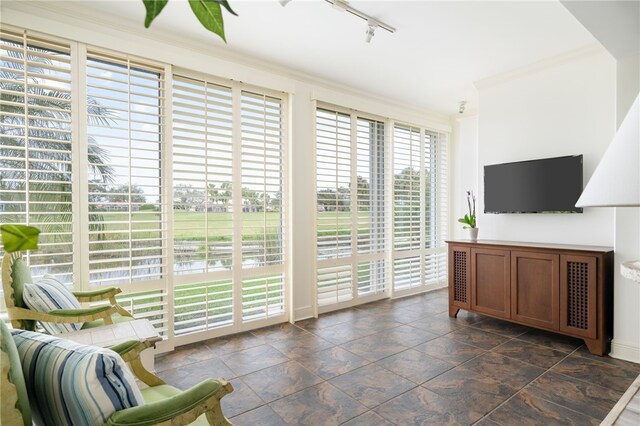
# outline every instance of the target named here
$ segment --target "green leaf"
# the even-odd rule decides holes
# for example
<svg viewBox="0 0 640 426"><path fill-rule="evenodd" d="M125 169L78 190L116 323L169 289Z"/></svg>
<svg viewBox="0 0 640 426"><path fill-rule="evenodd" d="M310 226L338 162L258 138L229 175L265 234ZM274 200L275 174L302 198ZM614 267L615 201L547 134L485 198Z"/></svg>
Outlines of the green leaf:
<svg viewBox="0 0 640 426"><path fill-rule="evenodd" d="M231 9L231 7L227 0L211 0L223 6L227 11L235 16L239 16Z"/></svg>
<svg viewBox="0 0 640 426"><path fill-rule="evenodd" d="M34 250L38 249L38 239L40 232L38 228L22 225L13 225L9 224L0 226L0 233L2 236L2 241L6 252L11 252L29 250Z"/></svg>
<svg viewBox="0 0 640 426"><path fill-rule="evenodd" d="M224 24L220 4L213 0L189 0L190 7L198 19L205 28L221 37L226 44L226 40L224 32Z"/></svg>
<svg viewBox="0 0 640 426"><path fill-rule="evenodd" d="M168 2L170 0L142 0L146 9L145 28L149 28L152 22L161 12Z"/></svg>
<svg viewBox="0 0 640 426"><path fill-rule="evenodd" d="M460 218L459 217L458 222L463 224L467 224L466 220L464 219L466 218Z"/></svg>

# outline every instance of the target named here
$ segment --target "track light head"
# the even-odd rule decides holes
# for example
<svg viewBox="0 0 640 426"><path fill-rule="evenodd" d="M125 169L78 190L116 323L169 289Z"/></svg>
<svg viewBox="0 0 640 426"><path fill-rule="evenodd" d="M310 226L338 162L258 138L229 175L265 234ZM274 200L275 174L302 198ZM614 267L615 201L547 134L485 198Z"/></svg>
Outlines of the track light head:
<svg viewBox="0 0 640 426"><path fill-rule="evenodd" d="M374 21L370 19L367 23L367 29L365 35L365 39L367 43L370 43L372 38L375 34L375 30L378 28L378 24Z"/></svg>
<svg viewBox="0 0 640 426"><path fill-rule="evenodd" d="M278 0L282 7L284 7L292 0Z"/></svg>

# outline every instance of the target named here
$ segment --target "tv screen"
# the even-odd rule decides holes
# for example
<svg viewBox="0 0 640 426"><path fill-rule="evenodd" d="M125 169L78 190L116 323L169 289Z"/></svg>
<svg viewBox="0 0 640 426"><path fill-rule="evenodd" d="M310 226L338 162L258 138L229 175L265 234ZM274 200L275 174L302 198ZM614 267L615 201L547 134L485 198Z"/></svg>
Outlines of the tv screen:
<svg viewBox="0 0 640 426"><path fill-rule="evenodd" d="M501 213L582 212L582 208L574 207L583 189L583 155L568 156L484 166L484 213Z"/></svg>

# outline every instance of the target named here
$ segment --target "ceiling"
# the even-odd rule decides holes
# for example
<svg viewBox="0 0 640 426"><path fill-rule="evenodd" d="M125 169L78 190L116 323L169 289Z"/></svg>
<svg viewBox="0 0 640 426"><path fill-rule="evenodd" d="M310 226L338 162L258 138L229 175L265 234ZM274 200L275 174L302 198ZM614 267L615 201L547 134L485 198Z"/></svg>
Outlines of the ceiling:
<svg viewBox="0 0 640 426"><path fill-rule="evenodd" d="M472 1L350 1L352 6L396 28L398 32L391 34L379 28L370 44L365 43L366 22L352 15L337 10L323 0L293 0L284 8L275 0L229 0L239 17L224 12L227 41L226 45L216 36L201 28L185 0L171 0L152 26L153 30L174 33L294 70L349 86L416 107L431 109L449 114L457 113L459 100L467 100L471 109L476 107L477 95L472 82L595 43L593 36L557 1L504 2ZM136 25L142 32L145 10L141 0L93 0L69 3L77 12L96 14L107 21Z"/></svg>

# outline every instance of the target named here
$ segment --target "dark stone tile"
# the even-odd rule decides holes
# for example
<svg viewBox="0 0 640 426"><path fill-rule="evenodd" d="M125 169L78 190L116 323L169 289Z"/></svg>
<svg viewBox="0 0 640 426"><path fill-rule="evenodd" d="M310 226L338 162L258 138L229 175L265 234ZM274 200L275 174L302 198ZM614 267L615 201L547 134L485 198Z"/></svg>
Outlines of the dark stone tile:
<svg viewBox="0 0 640 426"><path fill-rule="evenodd" d="M584 381L602 386L624 393L633 382L637 376L635 369L623 367L580 356L571 355L554 367L552 371L576 378Z"/></svg>
<svg viewBox="0 0 640 426"><path fill-rule="evenodd" d="M447 335L449 338L479 347L484 349L489 350L509 340L508 338L469 327L463 327Z"/></svg>
<svg viewBox="0 0 640 426"><path fill-rule="evenodd" d="M220 356L259 346L265 343L264 339L256 336L248 332L244 332L227 336L211 339L204 342L216 356Z"/></svg>
<svg viewBox="0 0 640 426"><path fill-rule="evenodd" d="M420 384L425 382L454 367L454 365L429 356L412 348L394 355L377 362L376 364L401 376L415 383Z"/></svg>
<svg viewBox="0 0 640 426"><path fill-rule="evenodd" d="M463 310L460 310L456 318L455 319L459 324L464 325L470 325L483 320L484 319L488 318L488 317L475 313ZM442 318L450 318L447 311L436 315L437 317Z"/></svg>
<svg viewBox="0 0 640 426"><path fill-rule="evenodd" d="M282 426L286 425L283 419L277 414L267 405L265 405L237 416L230 419L234 426L253 426L257 425L266 426Z"/></svg>
<svg viewBox="0 0 640 426"><path fill-rule="evenodd" d="M444 312L448 312L448 305L438 302L420 302L420 303L409 305L405 309L419 314L423 316L434 316Z"/></svg>
<svg viewBox="0 0 640 426"><path fill-rule="evenodd" d="M295 325L288 323L283 323L254 330L253 329L250 333L269 342L302 337L310 334L309 332Z"/></svg>
<svg viewBox="0 0 640 426"><path fill-rule="evenodd" d="M313 354L309 356L298 359L298 362L310 371L326 380L330 379L337 376L369 364L369 361L340 347L334 347Z"/></svg>
<svg viewBox="0 0 640 426"><path fill-rule="evenodd" d="M548 372L529 385L526 390L531 394L535 396L558 404L597 419L603 419L608 413L622 395L622 392L618 392L598 385L586 383L573 378L551 372Z"/></svg>
<svg viewBox="0 0 640 426"><path fill-rule="evenodd" d="M440 359L455 365L462 363L485 352L483 349L451 339L445 336L427 342L421 345L416 346L414 349L418 350L436 358Z"/></svg>
<svg viewBox="0 0 640 426"><path fill-rule="evenodd" d="M209 347L204 342L199 342L191 344L177 347L171 352L155 356L155 370L158 372L184 366L188 364L210 359L215 357L215 355Z"/></svg>
<svg viewBox="0 0 640 426"><path fill-rule="evenodd" d="M373 316L368 316L370 317L363 318L353 321L350 325L355 329L366 334L363 335L367 335L375 333L388 329L403 325L389 317Z"/></svg>
<svg viewBox="0 0 640 426"><path fill-rule="evenodd" d="M403 325L401 326L382 331L376 334L382 336L388 340L388 342L409 347L412 347L434 339L440 336L425 330L409 326L410 325Z"/></svg>
<svg viewBox="0 0 640 426"><path fill-rule="evenodd" d="M231 370L218 358L208 360L186 365L175 369L167 370L158 373L158 376L168 383L183 390L185 390L199 383L203 380L209 378L222 378L230 380L236 377L236 374Z"/></svg>
<svg viewBox="0 0 640 426"><path fill-rule="evenodd" d="M313 331L313 333L330 342L336 344L341 344L375 333L375 331L370 331L368 332L360 330L354 328L351 322L327 327Z"/></svg>
<svg viewBox="0 0 640 426"><path fill-rule="evenodd" d="M493 352L526 362L533 365L544 368L550 368L567 356L567 353L559 351L543 346L528 343L517 339L513 339L493 349Z"/></svg>
<svg viewBox="0 0 640 426"><path fill-rule="evenodd" d="M243 376L242 380L253 389L260 398L266 402L270 402L322 382L322 379L307 370L301 365L294 360L289 362L280 364Z"/></svg>
<svg viewBox="0 0 640 426"><path fill-rule="evenodd" d="M225 364L239 376L263 369L274 365L289 361L287 357L269 345L259 346L232 353L221 357Z"/></svg>
<svg viewBox="0 0 640 426"><path fill-rule="evenodd" d="M560 351L570 353L582 345L584 341L558 334L536 329L533 329L517 337L518 339L548 347Z"/></svg>
<svg viewBox="0 0 640 426"><path fill-rule="evenodd" d="M570 426L597 425L601 422L595 419L540 398L533 395L526 390L523 390L511 399L491 413L487 419L487 424L484 419L480 424L490 426L496 425L505 426L510 426L516 424L522 426L537 426L541 425L550 426Z"/></svg>
<svg viewBox="0 0 640 426"><path fill-rule="evenodd" d="M403 324L407 324L425 317L425 315L419 312L411 311L406 309L398 308L392 308L386 316L393 321L398 322Z"/></svg>
<svg viewBox="0 0 640 426"><path fill-rule="evenodd" d="M481 413L475 411L472 405L464 404L450 400L424 388L418 387L395 398L377 407L374 411L391 422L398 425L470 425L483 416Z"/></svg>
<svg viewBox="0 0 640 426"><path fill-rule="evenodd" d="M414 296L410 296L397 299L393 300L390 302L394 309L404 309L412 305L421 303L425 298L421 295L416 295Z"/></svg>
<svg viewBox="0 0 640 426"><path fill-rule="evenodd" d="M491 352L485 354L471 360L461 366L466 369L489 377L511 386L517 389L521 388L545 372L546 370L520 361Z"/></svg>
<svg viewBox="0 0 640 426"><path fill-rule="evenodd" d="M578 350L573 353L572 352L572 356L580 356L584 358L599 362L610 364L621 368L626 370L630 370L636 373L636 374L640 374L640 363L636 363L614 358L607 355L605 356L600 356L591 354L585 346L581 346Z"/></svg>
<svg viewBox="0 0 640 426"><path fill-rule="evenodd" d="M492 318L489 318L472 324L471 327L477 328L483 331L489 332L511 338L513 338L523 334L526 332L531 330L531 328L517 324Z"/></svg>
<svg viewBox="0 0 640 426"><path fill-rule="evenodd" d="M407 349L407 347L388 340L386 336L380 333L379 333L348 342L342 345L341 346L345 349L372 362L392 355Z"/></svg>
<svg viewBox="0 0 640 426"><path fill-rule="evenodd" d="M476 423L474 423L474 426L501 426L501 425L493 421L487 416L485 416L485 417ZM508 425L503 425L506 426Z"/></svg>
<svg viewBox="0 0 640 426"><path fill-rule="evenodd" d="M356 317L356 312L352 309L346 309L323 314L321 314L318 319L313 318L297 321L295 325L309 331L312 331L336 325L354 320Z"/></svg>
<svg viewBox="0 0 640 426"><path fill-rule="evenodd" d="M376 365L372 364L358 369L332 379L329 382L360 402L370 408L374 407L416 386L415 384L395 374Z"/></svg>
<svg viewBox="0 0 640 426"><path fill-rule="evenodd" d="M464 326L463 324L454 319L447 317L426 317L419 320L407 324L413 327L422 329L432 333L440 335L444 335L456 330Z"/></svg>
<svg viewBox="0 0 640 426"><path fill-rule="evenodd" d="M287 424L296 425L337 425L347 421L365 412L367 408L355 400L326 382L324 382L274 402L269 405Z"/></svg>
<svg viewBox="0 0 640 426"><path fill-rule="evenodd" d="M389 422L379 415L373 411L369 411L343 424L343 426L393 426L393 424Z"/></svg>
<svg viewBox="0 0 640 426"><path fill-rule="evenodd" d="M250 388L240 379L238 378L230 380L230 381L234 389L233 392L225 396L221 400L222 408L224 415L228 418L233 417L245 412L252 410L265 404L265 402Z"/></svg>
<svg viewBox="0 0 640 426"><path fill-rule="evenodd" d="M334 346L335 345L313 334L304 332L306 333L295 337L271 341L269 344L290 358L294 359L302 357L306 357L314 353Z"/></svg>
<svg viewBox="0 0 640 426"><path fill-rule="evenodd" d="M473 407L474 410L483 415L489 412L511 396L516 393L517 389L513 387L487 376L480 375L475 372L459 367L457 367L425 383L422 386L442 396L458 403L466 407Z"/></svg>

